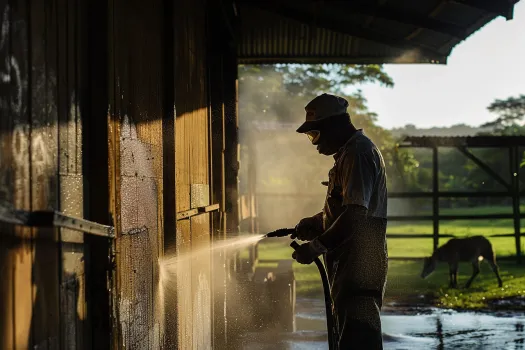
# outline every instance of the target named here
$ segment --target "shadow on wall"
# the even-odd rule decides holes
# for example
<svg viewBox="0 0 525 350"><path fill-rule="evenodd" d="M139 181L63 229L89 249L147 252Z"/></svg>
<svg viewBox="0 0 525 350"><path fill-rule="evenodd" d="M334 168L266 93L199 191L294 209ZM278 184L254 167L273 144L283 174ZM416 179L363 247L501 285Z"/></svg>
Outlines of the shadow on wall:
<svg viewBox="0 0 525 350"><path fill-rule="evenodd" d="M83 245L71 243L64 243L61 248L62 254L58 254L59 244L49 237L51 232L38 232L39 238L38 242L18 237L10 231L11 228L3 226L0 235L0 271L4 282L0 286L0 308L3 312L0 318L0 344L2 349L25 348L44 349L61 347L74 348L80 345L89 346L89 339L84 338L87 330L84 289L85 283L83 269ZM59 259L63 268L59 269ZM32 250L31 245L39 247ZM58 271L62 271L59 278ZM30 282L33 275L33 283Z"/></svg>

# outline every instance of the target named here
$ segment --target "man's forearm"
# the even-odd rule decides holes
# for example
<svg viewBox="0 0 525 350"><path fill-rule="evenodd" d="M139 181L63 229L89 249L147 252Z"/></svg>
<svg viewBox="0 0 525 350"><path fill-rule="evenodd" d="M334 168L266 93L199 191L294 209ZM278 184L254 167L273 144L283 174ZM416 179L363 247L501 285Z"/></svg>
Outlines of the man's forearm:
<svg viewBox="0 0 525 350"><path fill-rule="evenodd" d="M321 233L323 232L323 212L321 211L313 216L316 220L316 225L315 229Z"/></svg>
<svg viewBox="0 0 525 350"><path fill-rule="evenodd" d="M343 244L348 237L349 232L351 235L353 224L366 218L366 208L361 206L348 206L343 212L325 232L318 237L318 240L326 247L328 251L332 250Z"/></svg>

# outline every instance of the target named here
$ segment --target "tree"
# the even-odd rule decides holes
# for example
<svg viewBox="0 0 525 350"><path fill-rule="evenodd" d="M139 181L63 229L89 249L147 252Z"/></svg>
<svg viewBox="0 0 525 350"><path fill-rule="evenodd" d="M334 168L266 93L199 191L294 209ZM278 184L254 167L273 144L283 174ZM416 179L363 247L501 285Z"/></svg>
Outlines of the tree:
<svg viewBox="0 0 525 350"><path fill-rule="evenodd" d="M287 92L293 95L304 97L309 100L324 92L330 91L335 94L341 95L345 95L346 88L366 83L377 83L392 88L394 84L392 79L383 69L382 65L353 65L331 64L323 65L284 65L276 67L277 71L283 73L283 79Z"/></svg>
<svg viewBox="0 0 525 350"><path fill-rule="evenodd" d="M322 65L243 65L239 66L240 115L246 120L266 120L290 123L298 123L304 118L303 111L303 106L316 96L325 92L341 95L347 99L350 105L349 109L350 115L358 114L363 115L368 112L366 100L360 91L346 92L351 88L363 83L377 83L389 87L393 87L393 80L383 69L381 65L344 65L340 64Z"/></svg>
<svg viewBox="0 0 525 350"><path fill-rule="evenodd" d="M329 65L239 65L239 111L241 129L250 130L250 122L271 122L275 125L292 124L288 130L300 125L304 120L304 106L314 97L326 92L339 95L347 99L349 103L348 111L355 126L364 129L366 134L380 147L388 167L393 168L393 150L395 141L389 131L377 126L377 114L369 109L366 98L358 87L362 84L369 83L378 84L388 87L393 87L394 83L391 77L386 73L381 65L352 65L333 64ZM310 150L302 139L282 131L267 132L271 141L265 147L285 138L288 145L281 144L277 150L272 148L265 151L265 160L259 158L259 162L266 162L264 173L269 177L275 178L276 174L289 178L283 191L288 190L290 181L301 181L300 188L319 187L319 180L325 180L327 171L333 162L331 157L318 157L314 148ZM241 138L241 142L250 142L246 133ZM283 159L288 169L283 171ZM258 148L263 147L259 140Z"/></svg>
<svg viewBox="0 0 525 350"><path fill-rule="evenodd" d="M483 125L495 128L493 134L504 136L516 136L525 135L525 127L523 124L523 119L525 116L525 95L520 95L516 97L510 97L503 100L497 99L490 104L487 109L498 116L495 120L494 120ZM496 165L495 164L502 162L494 152L487 151L484 156L488 163ZM525 167L525 153L523 153L520 167ZM524 177L524 173L520 173L520 178ZM485 135L488 133L483 133L479 135Z"/></svg>
<svg viewBox="0 0 525 350"><path fill-rule="evenodd" d="M517 97L510 97L503 100L497 99L488 106L487 109L498 116L495 120L481 125L484 127L493 127L496 133L503 135L521 135L525 134L525 127L519 122L522 122L525 115L525 95L521 95Z"/></svg>

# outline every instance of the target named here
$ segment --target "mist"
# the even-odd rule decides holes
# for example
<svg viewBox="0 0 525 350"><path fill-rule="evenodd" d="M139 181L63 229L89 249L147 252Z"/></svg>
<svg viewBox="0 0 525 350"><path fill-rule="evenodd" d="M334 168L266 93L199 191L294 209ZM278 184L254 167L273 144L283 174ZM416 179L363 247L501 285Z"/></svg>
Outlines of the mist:
<svg viewBox="0 0 525 350"><path fill-rule="evenodd" d="M291 96L282 86L281 74L269 74L261 77L263 85L268 88L271 94L261 94L261 80L241 79L239 94L240 116L239 120L241 149L240 186L241 192L247 190L249 181L254 181L253 186L257 200L257 214L261 233L284 227L294 227L301 218L321 212L327 188L320 182L328 180L328 172L334 162L334 158L320 155L304 134L300 134L295 131L304 121L304 108L305 102L303 98Z"/></svg>

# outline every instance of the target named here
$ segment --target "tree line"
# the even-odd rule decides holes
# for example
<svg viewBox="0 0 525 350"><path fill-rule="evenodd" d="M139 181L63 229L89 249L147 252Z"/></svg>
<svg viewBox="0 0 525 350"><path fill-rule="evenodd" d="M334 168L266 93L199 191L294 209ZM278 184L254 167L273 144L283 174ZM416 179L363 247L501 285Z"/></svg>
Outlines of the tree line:
<svg viewBox="0 0 525 350"><path fill-rule="evenodd" d="M309 147L307 139L295 135L295 128L304 121L304 106L317 95L326 92L341 95L349 101L349 113L354 124L365 132L381 149L387 166L390 191L430 191L432 182L432 153L426 149L408 149L395 147L406 136L418 136L418 130L414 125L388 130L377 124L377 114L369 109L366 97L359 88L360 84L371 83L393 88L395 83L381 65L348 65L335 64L331 65L239 65L239 107L241 134L241 149L255 148L262 156L257 157L257 191L263 192L288 191L322 191L318 182L324 179L333 161L317 154ZM439 153L439 185L441 191L503 191L503 186L457 150L442 148ZM525 113L525 95L503 99L496 99L487 108L494 116L494 120L479 126L458 125L449 135L466 132L478 135L525 135L523 120ZM510 177L508 152L504 149L478 149L470 151L506 179ZM448 205L470 205L493 204L490 199L458 199L448 201ZM256 124L274 125L255 132ZM520 172L520 180L525 179Z"/></svg>

